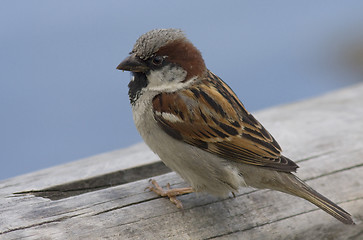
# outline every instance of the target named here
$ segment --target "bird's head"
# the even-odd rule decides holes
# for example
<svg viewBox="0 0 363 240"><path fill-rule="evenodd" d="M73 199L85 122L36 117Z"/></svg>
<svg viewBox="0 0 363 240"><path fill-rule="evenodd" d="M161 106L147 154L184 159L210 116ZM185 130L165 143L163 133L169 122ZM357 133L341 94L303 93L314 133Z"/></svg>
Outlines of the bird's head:
<svg viewBox="0 0 363 240"><path fill-rule="evenodd" d="M182 31L178 29L155 29L144 34L137 40L129 56L118 65L116 69L133 72L133 76L129 85L130 91L129 93L131 101L140 95L141 91L153 90L156 91L174 91L180 88L191 80L195 79L204 75L206 71L206 67L200 51L187 39Z"/></svg>

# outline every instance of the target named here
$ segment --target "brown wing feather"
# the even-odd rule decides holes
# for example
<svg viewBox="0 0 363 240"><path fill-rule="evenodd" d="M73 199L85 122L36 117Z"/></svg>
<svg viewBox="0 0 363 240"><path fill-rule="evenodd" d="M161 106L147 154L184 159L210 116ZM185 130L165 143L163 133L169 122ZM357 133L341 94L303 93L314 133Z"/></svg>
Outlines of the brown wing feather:
<svg viewBox="0 0 363 240"><path fill-rule="evenodd" d="M276 170L289 172L296 171L298 166L292 161L281 155L281 148L275 140L261 124L247 111L234 93L224 82L211 72L208 72L208 76L200 82L193 85L190 88L168 93L162 93L154 97L153 102L153 106L154 116L159 125L171 136L175 138L227 159L238 162L271 168Z"/></svg>

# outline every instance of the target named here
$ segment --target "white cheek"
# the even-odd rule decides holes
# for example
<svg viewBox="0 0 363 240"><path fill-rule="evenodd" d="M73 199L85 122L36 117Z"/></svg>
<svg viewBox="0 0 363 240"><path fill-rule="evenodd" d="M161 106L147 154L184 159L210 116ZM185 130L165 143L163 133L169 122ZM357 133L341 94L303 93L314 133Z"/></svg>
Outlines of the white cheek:
<svg viewBox="0 0 363 240"><path fill-rule="evenodd" d="M184 81L187 74L185 70L180 67L174 67L166 66L161 69L152 71L147 75L147 77L149 81L148 89L150 90L157 91L174 91L183 87L190 84L190 81L186 81L186 83L181 82Z"/></svg>

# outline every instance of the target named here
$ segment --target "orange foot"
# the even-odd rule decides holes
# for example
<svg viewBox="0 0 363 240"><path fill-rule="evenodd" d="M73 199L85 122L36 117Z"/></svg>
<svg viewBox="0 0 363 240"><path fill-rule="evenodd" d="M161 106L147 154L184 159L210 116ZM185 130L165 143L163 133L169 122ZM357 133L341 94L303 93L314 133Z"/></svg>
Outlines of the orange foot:
<svg viewBox="0 0 363 240"><path fill-rule="evenodd" d="M176 188L172 189L171 190L169 182L167 185L167 189L165 190L161 187L160 186L154 179L150 179L149 181L153 186L145 188L148 189L163 197L168 197L172 203L173 202L176 206L177 208L181 209L183 208L182 204L180 200L176 199L176 196L194 192L195 191L191 188L193 187L180 188Z"/></svg>

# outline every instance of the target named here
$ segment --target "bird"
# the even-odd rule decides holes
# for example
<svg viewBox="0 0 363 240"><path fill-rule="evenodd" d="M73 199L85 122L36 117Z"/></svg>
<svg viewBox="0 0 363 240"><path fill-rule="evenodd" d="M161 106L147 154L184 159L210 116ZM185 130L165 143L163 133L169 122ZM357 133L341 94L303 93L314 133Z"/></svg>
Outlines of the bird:
<svg viewBox="0 0 363 240"><path fill-rule="evenodd" d="M302 198L312 203L345 224L355 224L350 214L327 198L316 191L295 175L298 165L293 161L282 155L282 149L274 138L244 106L237 96L225 82L207 68L201 53L190 41L182 30L173 28L167 29L154 29L140 36L128 56L118 65L116 69L131 72L131 79L128 85L129 90L128 94L131 105L134 122L138 131L149 148L158 155L165 165L180 175L192 187L177 189L162 189L155 180L152 180L153 187L148 188L163 196L168 196L179 208L183 206L176 196L180 194L194 192L206 192L215 196L226 197L232 192L233 196L241 187L251 187L259 189L272 189Z"/></svg>

